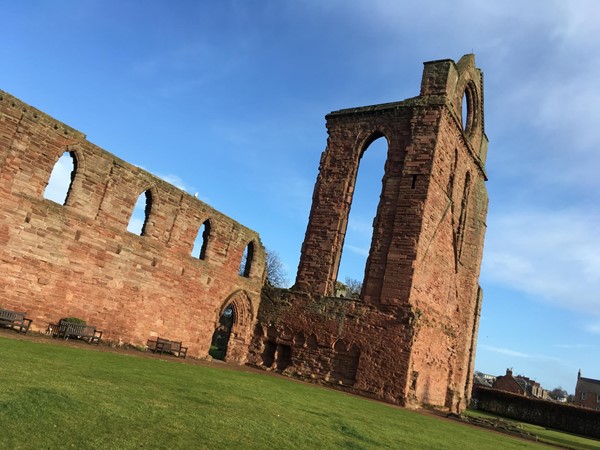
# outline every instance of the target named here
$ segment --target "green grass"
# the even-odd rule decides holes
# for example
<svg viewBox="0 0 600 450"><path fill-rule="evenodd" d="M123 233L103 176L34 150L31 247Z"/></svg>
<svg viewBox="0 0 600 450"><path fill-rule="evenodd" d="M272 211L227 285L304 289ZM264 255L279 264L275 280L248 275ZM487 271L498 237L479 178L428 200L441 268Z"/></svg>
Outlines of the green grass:
<svg viewBox="0 0 600 450"><path fill-rule="evenodd" d="M468 416L496 419L501 419L515 424L522 430L538 437L539 441L559 446L563 448L581 449L588 450L600 449L600 441L564 432L548 429L540 426L518 421L511 419L506 419L495 415L474 410L468 410L463 413Z"/></svg>
<svg viewBox="0 0 600 450"><path fill-rule="evenodd" d="M171 361L95 351L83 343L81 349L55 344L0 338L0 448L14 449L31 448L126 449L134 448L197 449L339 449L495 449L540 448L537 444L486 431L310 385L265 375L182 363L175 359Z"/></svg>

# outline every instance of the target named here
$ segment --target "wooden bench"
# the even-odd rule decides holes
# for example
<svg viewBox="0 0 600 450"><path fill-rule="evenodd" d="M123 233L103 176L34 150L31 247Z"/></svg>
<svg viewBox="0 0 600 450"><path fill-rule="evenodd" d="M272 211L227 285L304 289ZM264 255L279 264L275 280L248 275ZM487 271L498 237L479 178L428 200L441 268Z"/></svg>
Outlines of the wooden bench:
<svg viewBox="0 0 600 450"><path fill-rule="evenodd" d="M165 353L169 354L186 359L188 347L183 347L181 341L174 341L158 337L156 340L148 340L147 345L149 350L155 353L160 353L161 355Z"/></svg>
<svg viewBox="0 0 600 450"><path fill-rule="evenodd" d="M4 326L16 329L18 332L26 334L27 333L32 322L32 320L25 317L25 313L17 312L9 310L0 309L0 326Z"/></svg>
<svg viewBox="0 0 600 450"><path fill-rule="evenodd" d="M50 326L53 331L53 337L63 338L65 341L70 337L75 337L83 340L91 344L99 344L103 332L95 329L97 328L91 325L69 322L62 320L57 324L51 324Z"/></svg>

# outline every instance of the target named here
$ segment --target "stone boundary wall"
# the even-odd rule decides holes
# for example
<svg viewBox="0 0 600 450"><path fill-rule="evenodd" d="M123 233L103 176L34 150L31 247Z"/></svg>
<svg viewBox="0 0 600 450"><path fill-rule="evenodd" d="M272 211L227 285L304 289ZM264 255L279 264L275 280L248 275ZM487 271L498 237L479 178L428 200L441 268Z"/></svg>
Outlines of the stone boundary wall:
<svg viewBox="0 0 600 450"><path fill-rule="evenodd" d="M120 159L86 140L83 134L0 90L0 306L25 312L33 321L32 329L43 331L48 325L68 316L81 318L103 330L106 339L143 346L150 337L159 336L182 341L189 346L189 355L200 357L207 355L212 335L223 310L232 302L243 321L235 326L228 359L244 362L260 302L260 292L265 278L265 253L258 234L163 180ZM66 151L74 158L76 168L65 204L61 205L44 198L44 191L56 162ZM145 193L152 199L142 236L127 232L127 226L137 199ZM202 223L208 223L210 229L203 258L190 254ZM251 269L247 276L239 275L240 261L248 244L253 250Z"/></svg>
<svg viewBox="0 0 600 450"><path fill-rule="evenodd" d="M482 411L517 420L541 426L600 439L600 412L575 406L538 399L530 398L520 395L478 386L473 392L473 396L477 401L477 409Z"/></svg>

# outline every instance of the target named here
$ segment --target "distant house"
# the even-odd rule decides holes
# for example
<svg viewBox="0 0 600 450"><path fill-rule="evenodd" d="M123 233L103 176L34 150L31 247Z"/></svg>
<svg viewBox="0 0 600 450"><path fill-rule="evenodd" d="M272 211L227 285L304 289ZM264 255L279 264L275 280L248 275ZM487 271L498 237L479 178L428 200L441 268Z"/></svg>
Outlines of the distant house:
<svg viewBox="0 0 600 450"><path fill-rule="evenodd" d="M574 400L574 404L580 406L600 411L600 380L581 377L581 370L579 370L578 375Z"/></svg>
<svg viewBox="0 0 600 450"><path fill-rule="evenodd" d="M507 369L505 375L497 377L492 386L495 389L513 393L523 395L527 395L527 390L526 383L514 377L511 369Z"/></svg>
<svg viewBox="0 0 600 450"><path fill-rule="evenodd" d="M491 388L496 378L495 376L487 374L477 371L475 371L473 378L473 385L477 387L477 385Z"/></svg>
<svg viewBox="0 0 600 450"><path fill-rule="evenodd" d="M545 399L549 398L547 390L543 389L539 383L527 377L520 375L514 377L511 369L507 369L505 375L497 377L492 386L495 389L526 396Z"/></svg>
<svg viewBox="0 0 600 450"><path fill-rule="evenodd" d="M547 390L543 389L541 385L536 381L524 376L518 376L514 378L525 388L527 395L532 397L545 399L549 399L549 394Z"/></svg>

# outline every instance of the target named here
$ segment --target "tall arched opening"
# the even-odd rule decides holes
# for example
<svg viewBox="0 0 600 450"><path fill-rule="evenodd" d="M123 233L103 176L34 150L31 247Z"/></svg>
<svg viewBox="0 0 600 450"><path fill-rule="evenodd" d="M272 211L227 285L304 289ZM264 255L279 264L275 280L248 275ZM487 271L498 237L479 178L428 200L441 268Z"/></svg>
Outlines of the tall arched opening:
<svg viewBox="0 0 600 450"><path fill-rule="evenodd" d="M212 336L211 345L209 353L213 358L241 364L245 363L252 334L251 329L253 321L253 314L250 299L245 291L238 291L233 294L224 302L223 307L219 310L214 332Z"/></svg>
<svg viewBox="0 0 600 450"><path fill-rule="evenodd" d="M46 187L44 191L44 198L54 201L62 205L66 205L72 190L73 184L78 167L78 161L75 151L65 151L57 161L52 171Z"/></svg>
<svg viewBox="0 0 600 450"><path fill-rule="evenodd" d="M131 214L127 229L130 232L141 236L145 236L147 231L147 225L148 225L153 205L153 196L152 191L149 189L139 195Z"/></svg>
<svg viewBox="0 0 600 450"><path fill-rule="evenodd" d="M382 189L382 181L385 171L385 165L388 153L388 143L385 137L380 133L374 133L364 144L356 177L354 183L350 188L351 202L338 272L338 284L337 295L356 299L360 296L365 274L367 260L372 243L373 235L373 228Z"/></svg>

